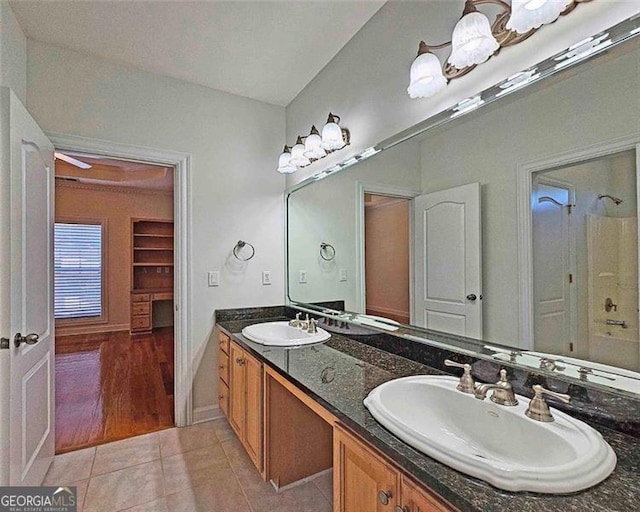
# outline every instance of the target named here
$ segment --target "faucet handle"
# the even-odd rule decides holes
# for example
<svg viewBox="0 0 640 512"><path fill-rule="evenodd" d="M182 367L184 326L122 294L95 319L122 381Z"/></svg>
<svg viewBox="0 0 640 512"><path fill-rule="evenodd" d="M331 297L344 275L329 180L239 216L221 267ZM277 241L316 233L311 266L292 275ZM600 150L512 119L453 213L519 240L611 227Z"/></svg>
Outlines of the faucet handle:
<svg viewBox="0 0 640 512"><path fill-rule="evenodd" d="M307 330L307 333L312 334L318 333L317 332L317 325L318 321L317 320L312 318L313 319L310 319Z"/></svg>
<svg viewBox="0 0 640 512"><path fill-rule="evenodd" d="M469 364L464 364L460 363L447 359L443 362L446 366L462 368L464 369L464 373L461 377L456 389L462 392L472 394L474 394L475 382L471 374L472 366Z"/></svg>
<svg viewBox="0 0 640 512"><path fill-rule="evenodd" d="M565 403L569 403L572 399L569 395L557 393L549 390L538 384L531 386L534 392L534 396L531 400L525 414L530 418L538 421L547 422L555 421L553 417L543 395L547 395L557 399Z"/></svg>

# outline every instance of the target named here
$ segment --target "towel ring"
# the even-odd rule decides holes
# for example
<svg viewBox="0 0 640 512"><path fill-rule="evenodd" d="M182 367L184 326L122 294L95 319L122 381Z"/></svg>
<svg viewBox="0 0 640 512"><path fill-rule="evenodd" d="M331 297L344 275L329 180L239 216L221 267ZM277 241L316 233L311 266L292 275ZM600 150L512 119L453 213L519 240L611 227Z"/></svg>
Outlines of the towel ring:
<svg viewBox="0 0 640 512"><path fill-rule="evenodd" d="M239 240L235 246L233 250L233 254L235 258L241 261L247 261L253 258L255 254L255 249L253 245L247 242L240 240ZM239 256L237 251L245 246L249 246L251 250L251 254L246 258L243 258Z"/></svg>
<svg viewBox="0 0 640 512"><path fill-rule="evenodd" d="M331 244L324 242L323 241L320 245L320 257L326 261L332 261L335 257L336 253L335 249ZM326 258L324 254L326 252L330 253L329 254L328 258L327 256Z"/></svg>

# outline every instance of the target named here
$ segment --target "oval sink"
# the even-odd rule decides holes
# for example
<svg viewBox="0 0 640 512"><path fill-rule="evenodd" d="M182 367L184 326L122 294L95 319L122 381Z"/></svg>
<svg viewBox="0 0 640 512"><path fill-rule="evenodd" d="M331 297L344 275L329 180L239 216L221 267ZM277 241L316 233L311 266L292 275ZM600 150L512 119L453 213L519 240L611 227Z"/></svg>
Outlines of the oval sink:
<svg viewBox="0 0 640 512"><path fill-rule="evenodd" d="M616 464L615 453L598 432L584 423L552 407L555 422L545 423L528 418L525 413L529 400L518 395L519 404L511 407L498 405L488 399L482 400L456 390L458 378L442 376L412 376L387 382L377 387L365 398L364 403L376 420L398 437L419 451L457 470L485 481L498 488L510 491L529 491L543 493L571 493L593 486L611 474Z"/></svg>
<svg viewBox="0 0 640 512"><path fill-rule="evenodd" d="M317 333L313 334L308 333L304 330L289 326L285 320L281 322L269 322L256 324L246 327L242 330L242 334L250 340L263 345L286 347L297 346L322 342L330 338L330 334L323 329L317 327Z"/></svg>

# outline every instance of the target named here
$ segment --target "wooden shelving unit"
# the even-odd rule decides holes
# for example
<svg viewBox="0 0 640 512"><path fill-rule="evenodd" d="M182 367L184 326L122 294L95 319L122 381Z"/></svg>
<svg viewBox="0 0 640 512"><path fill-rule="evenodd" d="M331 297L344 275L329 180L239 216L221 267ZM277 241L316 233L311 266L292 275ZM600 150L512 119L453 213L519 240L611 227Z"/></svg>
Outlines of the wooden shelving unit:
<svg viewBox="0 0 640 512"><path fill-rule="evenodd" d="M131 333L141 333L150 332L153 327L153 302L157 300L173 300L174 264L174 221L149 219L132 219L131 231L132 235L131 302Z"/></svg>

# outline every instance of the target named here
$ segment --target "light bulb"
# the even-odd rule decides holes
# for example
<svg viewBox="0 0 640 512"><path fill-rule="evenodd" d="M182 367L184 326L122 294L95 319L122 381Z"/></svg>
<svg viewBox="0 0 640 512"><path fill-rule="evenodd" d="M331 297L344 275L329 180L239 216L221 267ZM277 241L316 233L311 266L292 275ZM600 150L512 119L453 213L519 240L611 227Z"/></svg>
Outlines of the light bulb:
<svg viewBox="0 0 640 512"><path fill-rule="evenodd" d="M326 152L322 146L322 139L320 135L315 126L312 126L310 134L305 140L305 147L304 156L310 159L318 159L326 156Z"/></svg>
<svg viewBox="0 0 640 512"><path fill-rule="evenodd" d="M322 130L322 147L326 150L330 151L335 150L342 149L346 144L343 138L342 130L338 123L340 118L330 113L326 123Z"/></svg>
<svg viewBox="0 0 640 512"><path fill-rule="evenodd" d="M305 147L302 141L301 137L298 137L296 144L292 147L291 154L290 164L297 167L305 167L311 163L308 158L304 155Z"/></svg>
<svg viewBox="0 0 640 512"><path fill-rule="evenodd" d="M280 156L277 169L279 173L287 174L295 172L298 169L290 163L291 158L291 154L289 151L289 147L285 145L283 152Z"/></svg>

